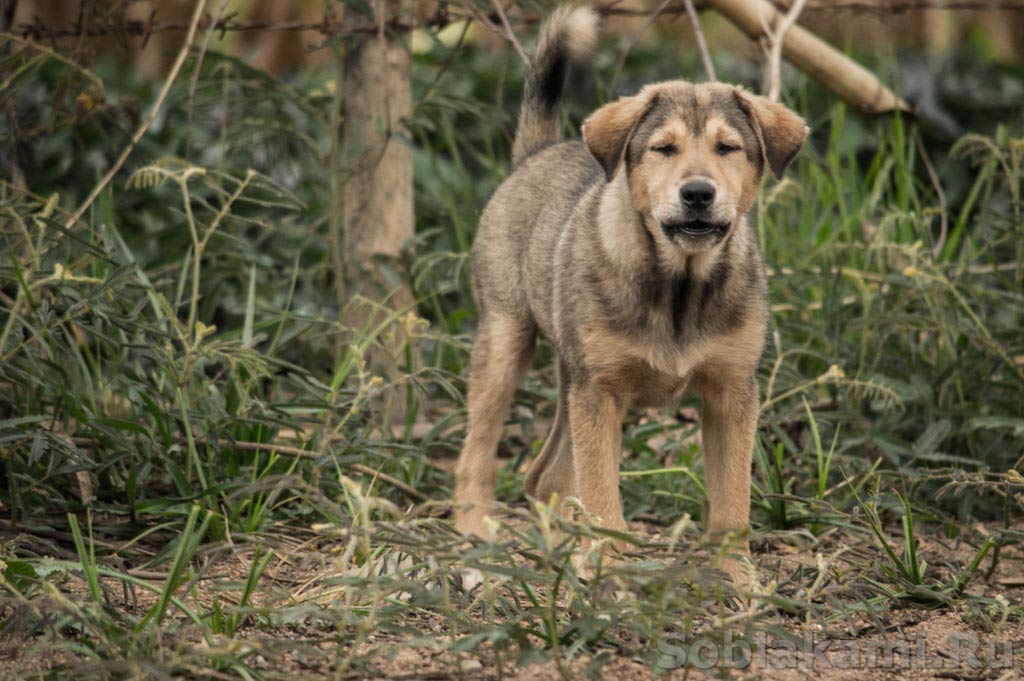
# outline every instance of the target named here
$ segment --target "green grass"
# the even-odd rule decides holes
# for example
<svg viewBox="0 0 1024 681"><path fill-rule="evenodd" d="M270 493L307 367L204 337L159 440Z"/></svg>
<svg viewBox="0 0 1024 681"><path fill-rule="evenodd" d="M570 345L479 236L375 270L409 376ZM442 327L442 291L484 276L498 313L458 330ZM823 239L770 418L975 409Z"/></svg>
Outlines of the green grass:
<svg viewBox="0 0 1024 681"><path fill-rule="evenodd" d="M25 119L57 121L33 131L29 189L0 183L0 505L0 638L12 646L0 661L1 676L45 678L376 676L410 671L458 676L481 664L489 677L514 673L514 665L542 662L567 679L619 662L652 667L663 635L797 634L805 624L822 622L830 634L883 632L908 609L943 608L991 635L1021 623L1021 595L997 580L1020 576L1024 440L1023 145L1020 119L980 127L950 148L898 116L866 120L801 80L788 84L787 96L812 124L812 143L783 182L766 184L755 220L771 273L773 334L759 374L763 409L755 457L754 543L767 593L749 606L709 568L699 529L706 502L696 424L674 410L632 417L624 435L623 491L633 556L583 579L571 559L583 540L607 535L526 503L514 462L538 449L555 410L553 354L545 344L515 400L498 490L510 504L499 544L464 543L447 521L451 463L464 435L464 378L475 313L468 289L468 251L479 210L508 170L509 133L522 72L468 48L435 80L448 55L440 45L414 67L416 92L428 94L407 125L415 149L417 234L404 255L418 306L345 327L373 301L337 298L328 233L337 216L334 98L323 73L283 83L222 54L206 54L190 117L186 82L172 90L166 115L80 224L65 232L62 222L125 143L133 108L153 95L150 88L101 63L89 71L26 49L11 63L33 73L3 94ZM657 54L638 51L626 62L622 83L644 83L668 68ZM598 101L586 88L568 109L567 127ZM101 110L69 106L84 91L105 94ZM598 61L597 92L616 62L609 46ZM463 589L465 566L484 574L478 589ZM941 200L926 166L944 185Z"/></svg>

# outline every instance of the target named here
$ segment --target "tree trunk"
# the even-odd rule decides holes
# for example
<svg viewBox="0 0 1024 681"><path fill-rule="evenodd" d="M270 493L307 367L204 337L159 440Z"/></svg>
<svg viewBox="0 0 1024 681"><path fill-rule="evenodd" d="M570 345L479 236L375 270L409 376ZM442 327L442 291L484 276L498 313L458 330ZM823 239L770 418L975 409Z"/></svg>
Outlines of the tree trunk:
<svg viewBox="0 0 1024 681"><path fill-rule="evenodd" d="M342 90L343 133L346 180L343 199L345 273L350 293L359 293L378 301L388 298L390 307L397 308L412 304L412 295L400 266L399 255L403 245L414 233L412 149L401 121L411 113L410 56L406 48L389 37L383 24L399 15L402 3L392 0L374 0L369 4L375 16L365 15L357 4L346 5L344 22L348 31L364 31L353 38L345 53ZM389 269L399 277L387 276Z"/></svg>

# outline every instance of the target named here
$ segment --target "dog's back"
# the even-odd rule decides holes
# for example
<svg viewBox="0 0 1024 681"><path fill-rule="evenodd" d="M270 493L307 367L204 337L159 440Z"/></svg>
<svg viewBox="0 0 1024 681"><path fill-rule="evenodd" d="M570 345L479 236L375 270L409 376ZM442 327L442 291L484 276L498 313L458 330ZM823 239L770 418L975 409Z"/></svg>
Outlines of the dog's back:
<svg viewBox="0 0 1024 681"><path fill-rule="evenodd" d="M577 206L585 193L598 185L603 177L600 167L582 141L556 143L532 154L498 188L481 216L472 253L475 297L483 315L493 307L533 316L545 333L550 333L550 299L552 267L559 238L568 221L569 215Z"/></svg>
<svg viewBox="0 0 1024 681"><path fill-rule="evenodd" d="M565 77L570 68L588 60L596 44L599 18L591 8L563 5L546 21L528 70L512 153L513 172L495 192L481 216L473 248L474 292L482 314L495 307L533 317L543 330L549 331L551 316L549 295L552 263L561 229L585 192L601 182L604 172L582 140L562 142L558 109Z"/></svg>

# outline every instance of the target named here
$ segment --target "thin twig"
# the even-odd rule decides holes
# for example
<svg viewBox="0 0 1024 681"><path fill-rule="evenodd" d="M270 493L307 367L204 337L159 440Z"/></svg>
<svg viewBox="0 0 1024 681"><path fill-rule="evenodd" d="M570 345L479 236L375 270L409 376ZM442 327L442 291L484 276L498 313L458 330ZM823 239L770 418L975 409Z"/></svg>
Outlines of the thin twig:
<svg viewBox="0 0 1024 681"><path fill-rule="evenodd" d="M19 125L13 98L8 98L4 105L4 112L6 116L9 134L8 135L10 145L9 160L11 183L20 188L24 189L27 185L26 179L22 169L18 142L20 138ZM0 31L7 33L12 23L17 7L17 0L11 0L4 4L0 16ZM0 56L5 62L10 50L10 45L5 42L0 47ZM8 75L6 69L0 75L6 80Z"/></svg>
<svg viewBox="0 0 1024 681"><path fill-rule="evenodd" d="M614 92L623 68L627 57L658 18L665 10L672 0L663 0L649 15L644 25L631 37L630 41L619 57L613 75L610 79L608 89L610 92Z"/></svg>
<svg viewBox="0 0 1024 681"><path fill-rule="evenodd" d="M193 43L207 0L198 0L187 35L176 60L155 102L146 118L139 127L119 157L88 196L79 206L64 224L64 231L70 231L120 170L138 143L155 120L175 81L182 68Z"/></svg>
<svg viewBox="0 0 1024 681"><path fill-rule="evenodd" d="M189 158L191 149L195 94L203 61L211 38L214 32L215 22L206 31L202 45L198 51L194 71L190 83L187 104L187 122L185 142L185 158ZM220 6L216 14L218 22L222 16L229 0L221 0Z"/></svg>
<svg viewBox="0 0 1024 681"><path fill-rule="evenodd" d="M418 100L414 106L414 110L410 117L413 118L418 111L419 107L425 104L443 77L448 71L461 50L468 34L471 24L468 20L463 23L461 31L455 43L449 50L449 54L441 65L432 82L428 85L423 94Z"/></svg>
<svg viewBox="0 0 1024 681"><path fill-rule="evenodd" d="M916 132L915 141L921 158L934 189L940 205L940 233L932 248L933 257L938 257L944 247L948 234L948 206L946 196L938 176L934 168L920 134Z"/></svg>
<svg viewBox="0 0 1024 681"><path fill-rule="evenodd" d="M413 487L391 476L365 465L357 463L353 463L349 466L354 470L363 474L372 476L385 482L405 493L407 495L422 502L429 501L430 498L417 490Z"/></svg>
<svg viewBox="0 0 1024 681"><path fill-rule="evenodd" d="M787 32L796 21L803 9L807 0L794 0L792 5L775 28L770 34L771 46L769 57L769 78L767 96L771 101L779 101L781 90L781 63L784 40Z"/></svg>
<svg viewBox="0 0 1024 681"><path fill-rule="evenodd" d="M820 275L824 274L833 275L842 274L849 270L845 268L836 267L826 268L813 266L807 268L797 269L789 267L775 268L769 267L765 269L767 277L782 277L803 275ZM973 265L960 269L951 270L958 274L984 275L1012 271L1019 265L1013 261L981 265ZM885 281L885 275L857 271L856 275L861 278L877 281Z"/></svg>
<svg viewBox="0 0 1024 681"><path fill-rule="evenodd" d="M708 81L717 81L717 77L697 12L692 0L683 0L693 29L697 46L701 57Z"/></svg>
<svg viewBox="0 0 1024 681"><path fill-rule="evenodd" d="M503 27L507 37L518 53L524 64L529 64L529 59L524 49L518 40L506 15L498 0L492 0L492 4Z"/></svg>

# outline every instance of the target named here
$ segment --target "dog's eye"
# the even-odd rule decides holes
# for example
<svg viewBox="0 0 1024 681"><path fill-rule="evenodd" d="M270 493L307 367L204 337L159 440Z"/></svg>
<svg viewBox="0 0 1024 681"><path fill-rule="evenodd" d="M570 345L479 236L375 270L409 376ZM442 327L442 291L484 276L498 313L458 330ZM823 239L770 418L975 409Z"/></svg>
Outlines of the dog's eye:
<svg viewBox="0 0 1024 681"><path fill-rule="evenodd" d="M666 145L655 146L651 147L651 150L657 153L667 156L673 155L677 150L676 146L672 144L664 144Z"/></svg>
<svg viewBox="0 0 1024 681"><path fill-rule="evenodd" d="M716 147L716 153L722 156L728 155L732 153L740 150L740 147L735 145L722 142L719 142Z"/></svg>

